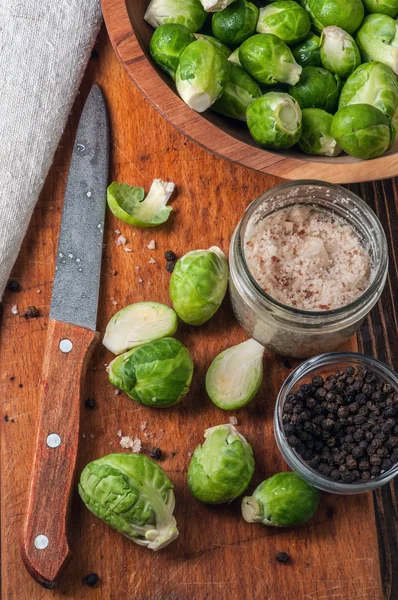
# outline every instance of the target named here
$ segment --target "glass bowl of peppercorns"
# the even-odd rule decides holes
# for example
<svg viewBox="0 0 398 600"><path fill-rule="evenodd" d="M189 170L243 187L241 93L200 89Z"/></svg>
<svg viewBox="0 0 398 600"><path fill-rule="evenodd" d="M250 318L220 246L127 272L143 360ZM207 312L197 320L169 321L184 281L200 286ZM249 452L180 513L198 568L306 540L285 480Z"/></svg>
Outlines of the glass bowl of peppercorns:
<svg viewBox="0 0 398 600"><path fill-rule="evenodd" d="M278 396L274 417L274 431L278 447L290 468L309 483L324 491L340 494L354 494L368 491L382 486L398 474L398 375L385 364L369 356L349 352L325 354L309 359L293 371L284 382Z"/></svg>

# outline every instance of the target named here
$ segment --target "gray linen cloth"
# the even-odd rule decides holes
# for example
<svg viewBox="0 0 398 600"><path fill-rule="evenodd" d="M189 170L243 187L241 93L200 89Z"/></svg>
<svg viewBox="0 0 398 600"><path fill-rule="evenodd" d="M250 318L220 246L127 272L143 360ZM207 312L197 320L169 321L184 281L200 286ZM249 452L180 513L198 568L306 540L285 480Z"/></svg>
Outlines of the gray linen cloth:
<svg viewBox="0 0 398 600"><path fill-rule="evenodd" d="M0 0L0 300L13 265L16 259L36 202L46 177L76 94L101 22L100 0Z"/></svg>

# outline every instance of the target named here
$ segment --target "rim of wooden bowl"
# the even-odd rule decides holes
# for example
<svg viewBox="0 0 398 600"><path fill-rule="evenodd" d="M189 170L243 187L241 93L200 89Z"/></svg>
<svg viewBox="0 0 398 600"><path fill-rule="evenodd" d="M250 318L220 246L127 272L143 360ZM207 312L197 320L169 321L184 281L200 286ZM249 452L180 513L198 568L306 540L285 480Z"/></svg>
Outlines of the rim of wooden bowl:
<svg viewBox="0 0 398 600"><path fill-rule="evenodd" d="M105 22L111 42L118 57L132 80L138 88L157 110L182 133L195 142L216 155L254 170L288 180L305 179L324 180L333 183L346 183L361 182L389 178L398 174L398 158L394 151L379 158L368 161L362 161L348 156L332 158L322 157L307 157L294 152L283 154L272 153L259 147L239 140L188 107L162 79L146 56L135 34L128 12L126 0L102 0L101 4Z"/></svg>

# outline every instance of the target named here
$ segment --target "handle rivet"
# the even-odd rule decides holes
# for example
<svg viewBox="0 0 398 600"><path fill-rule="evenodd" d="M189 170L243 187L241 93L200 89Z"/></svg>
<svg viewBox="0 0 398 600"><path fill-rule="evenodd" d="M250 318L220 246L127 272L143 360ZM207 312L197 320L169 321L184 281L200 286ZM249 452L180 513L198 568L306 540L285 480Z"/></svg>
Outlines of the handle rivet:
<svg viewBox="0 0 398 600"><path fill-rule="evenodd" d="M42 550L48 547L49 541L47 536L41 534L35 537L34 543L35 547L39 550Z"/></svg>
<svg viewBox="0 0 398 600"><path fill-rule="evenodd" d="M72 342L68 339L62 339L59 344L59 349L64 353L68 353L72 350L73 346Z"/></svg>
<svg viewBox="0 0 398 600"><path fill-rule="evenodd" d="M52 448L56 448L60 446L61 442L62 441L60 436L58 434L54 433L47 435L47 438L46 442L48 447Z"/></svg>

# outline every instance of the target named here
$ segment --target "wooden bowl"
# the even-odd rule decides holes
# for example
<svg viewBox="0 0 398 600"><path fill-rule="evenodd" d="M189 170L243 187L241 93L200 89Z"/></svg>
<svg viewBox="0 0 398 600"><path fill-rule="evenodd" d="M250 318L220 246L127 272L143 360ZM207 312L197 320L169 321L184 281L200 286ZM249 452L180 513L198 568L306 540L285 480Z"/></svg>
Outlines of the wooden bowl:
<svg viewBox="0 0 398 600"><path fill-rule="evenodd" d="M270 152L260 148L252 139L245 124L208 112L199 114L190 109L177 95L173 81L154 66L149 55L149 43L153 30L142 18L150 0L102 0L102 8L107 29L115 51L134 83L163 116L169 120L177 129L194 141L217 155L253 169L289 180L304 179L318 179L336 183L346 183L367 181L392 177L398 174L397 144L387 153L378 159L363 161L345 155L336 158L322 157L311 157L294 150L277 153Z"/></svg>

